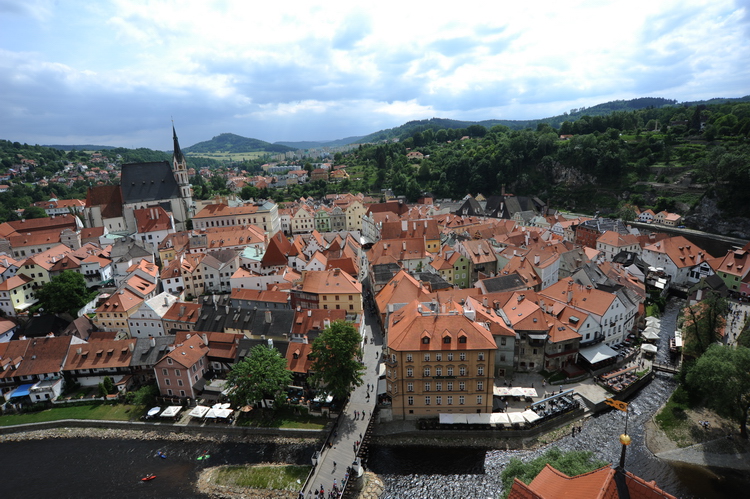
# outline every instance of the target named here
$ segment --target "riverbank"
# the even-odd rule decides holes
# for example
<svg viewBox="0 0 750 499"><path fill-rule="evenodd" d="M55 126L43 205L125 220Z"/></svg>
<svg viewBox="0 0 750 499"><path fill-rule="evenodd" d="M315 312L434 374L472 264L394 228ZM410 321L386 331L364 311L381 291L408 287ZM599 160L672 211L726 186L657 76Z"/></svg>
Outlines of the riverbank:
<svg viewBox="0 0 750 499"><path fill-rule="evenodd" d="M702 409L685 411L686 421L686 430L679 433L679 441L674 441L660 428L653 418L645 424L645 445L654 456L662 460L714 468L722 468L750 472L750 442L741 438L736 430L736 424L718 416L710 410ZM708 421L708 428L701 426L700 421Z"/></svg>
<svg viewBox="0 0 750 499"><path fill-rule="evenodd" d="M261 499L297 499L299 492L297 491L259 489L255 489L243 487L217 484L217 476L226 466L217 466L202 470L197 480L195 487L197 491L212 498L219 499L243 499L250 497Z"/></svg>
<svg viewBox="0 0 750 499"><path fill-rule="evenodd" d="M77 428L60 427L56 428L19 432L0 435L0 443L30 440L73 438L93 438L131 440L163 440L179 442L193 442L198 441L222 443L232 442L237 443L271 443L289 445L309 445L314 444L319 440L315 438L293 437L285 437L270 435L207 435L191 433L163 431L163 429L150 431L145 429Z"/></svg>

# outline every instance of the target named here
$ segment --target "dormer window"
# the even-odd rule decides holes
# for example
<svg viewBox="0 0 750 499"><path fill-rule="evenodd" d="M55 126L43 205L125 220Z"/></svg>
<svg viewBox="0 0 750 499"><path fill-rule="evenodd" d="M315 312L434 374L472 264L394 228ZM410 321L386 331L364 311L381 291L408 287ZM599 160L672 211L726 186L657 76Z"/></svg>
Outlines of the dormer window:
<svg viewBox="0 0 750 499"><path fill-rule="evenodd" d="M463 344L467 343L467 337L465 336L460 336L458 340L460 344Z"/></svg>
<svg viewBox="0 0 750 499"><path fill-rule="evenodd" d="M445 336L443 339L443 343L446 344L450 344L451 342L451 337L449 336Z"/></svg>
<svg viewBox="0 0 750 499"><path fill-rule="evenodd" d="M423 337L422 340L422 344L429 344L430 342L430 338L428 337Z"/></svg>

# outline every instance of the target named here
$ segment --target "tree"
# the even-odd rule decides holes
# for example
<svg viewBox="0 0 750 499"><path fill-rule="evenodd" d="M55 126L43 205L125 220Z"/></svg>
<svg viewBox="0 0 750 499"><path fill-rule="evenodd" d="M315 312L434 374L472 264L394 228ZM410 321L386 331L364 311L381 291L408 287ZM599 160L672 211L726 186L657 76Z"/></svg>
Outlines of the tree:
<svg viewBox="0 0 750 499"><path fill-rule="evenodd" d="M709 347L688 371L686 378L686 385L689 391L700 396L706 406L715 410L717 414L730 418L740 424L740 433L743 438L748 439L747 426L748 410L750 406L750 349L743 347L732 348L717 344Z"/></svg>
<svg viewBox="0 0 750 499"><path fill-rule="evenodd" d="M287 368L286 360L282 357L279 351L274 348L261 344L255 346L247 357L233 366L227 377L227 382L232 388L229 395L235 405L243 405L265 399L273 399L277 406L285 397L286 389L292 380L292 374Z"/></svg>
<svg viewBox="0 0 750 499"><path fill-rule="evenodd" d="M715 292L709 291L698 304L688 307L686 313L686 321L684 327L684 340L683 352L686 357L699 358L720 336L720 331L726 323L725 317L728 311L727 301Z"/></svg>
<svg viewBox="0 0 750 499"><path fill-rule="evenodd" d="M595 470L609 463L593 459L593 452L587 451L578 451L562 452L559 448L553 447L540 456L526 463L516 458L512 458L501 474L505 498L509 493L515 477L528 485L541 471L548 463L559 471L569 476L575 476Z"/></svg>
<svg viewBox="0 0 750 499"><path fill-rule="evenodd" d="M86 286L84 277L80 274L71 270L66 270L41 287L35 294L39 307L44 309L46 313L69 313L75 317L77 311L90 301L92 294Z"/></svg>
<svg viewBox="0 0 750 499"><path fill-rule="evenodd" d="M30 219L43 218L48 217L47 213L43 208L36 206L29 206L28 208L24 209L23 216L26 219Z"/></svg>
<svg viewBox="0 0 750 499"><path fill-rule="evenodd" d="M311 382L318 385L320 390L340 399L345 399L354 387L362 385L363 366L355 357L361 354L360 348L361 336L350 322L338 320L334 322L319 335L313 342L311 355L312 361L311 369L314 373L311 377Z"/></svg>

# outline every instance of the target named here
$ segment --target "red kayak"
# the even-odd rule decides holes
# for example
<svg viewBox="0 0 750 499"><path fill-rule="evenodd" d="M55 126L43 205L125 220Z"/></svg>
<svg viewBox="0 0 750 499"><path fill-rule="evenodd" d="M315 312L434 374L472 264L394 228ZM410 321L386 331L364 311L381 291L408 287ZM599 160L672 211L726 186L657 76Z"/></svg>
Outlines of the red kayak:
<svg viewBox="0 0 750 499"><path fill-rule="evenodd" d="M146 476L141 479L143 481L148 481L152 480L156 478L156 475L151 474Z"/></svg>

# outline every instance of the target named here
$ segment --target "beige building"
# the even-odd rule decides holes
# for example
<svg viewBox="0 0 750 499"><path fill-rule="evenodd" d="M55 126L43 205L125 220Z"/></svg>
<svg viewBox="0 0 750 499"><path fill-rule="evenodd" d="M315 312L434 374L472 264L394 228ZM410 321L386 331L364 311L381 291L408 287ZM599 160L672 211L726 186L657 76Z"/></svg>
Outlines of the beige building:
<svg viewBox="0 0 750 499"><path fill-rule="evenodd" d="M488 328L456 312L440 313L415 300L392 314L389 321L386 367L386 396L391 402L392 419L414 419L422 417L435 417L442 413L471 414L492 412L493 396L495 341L492 334Z"/></svg>

